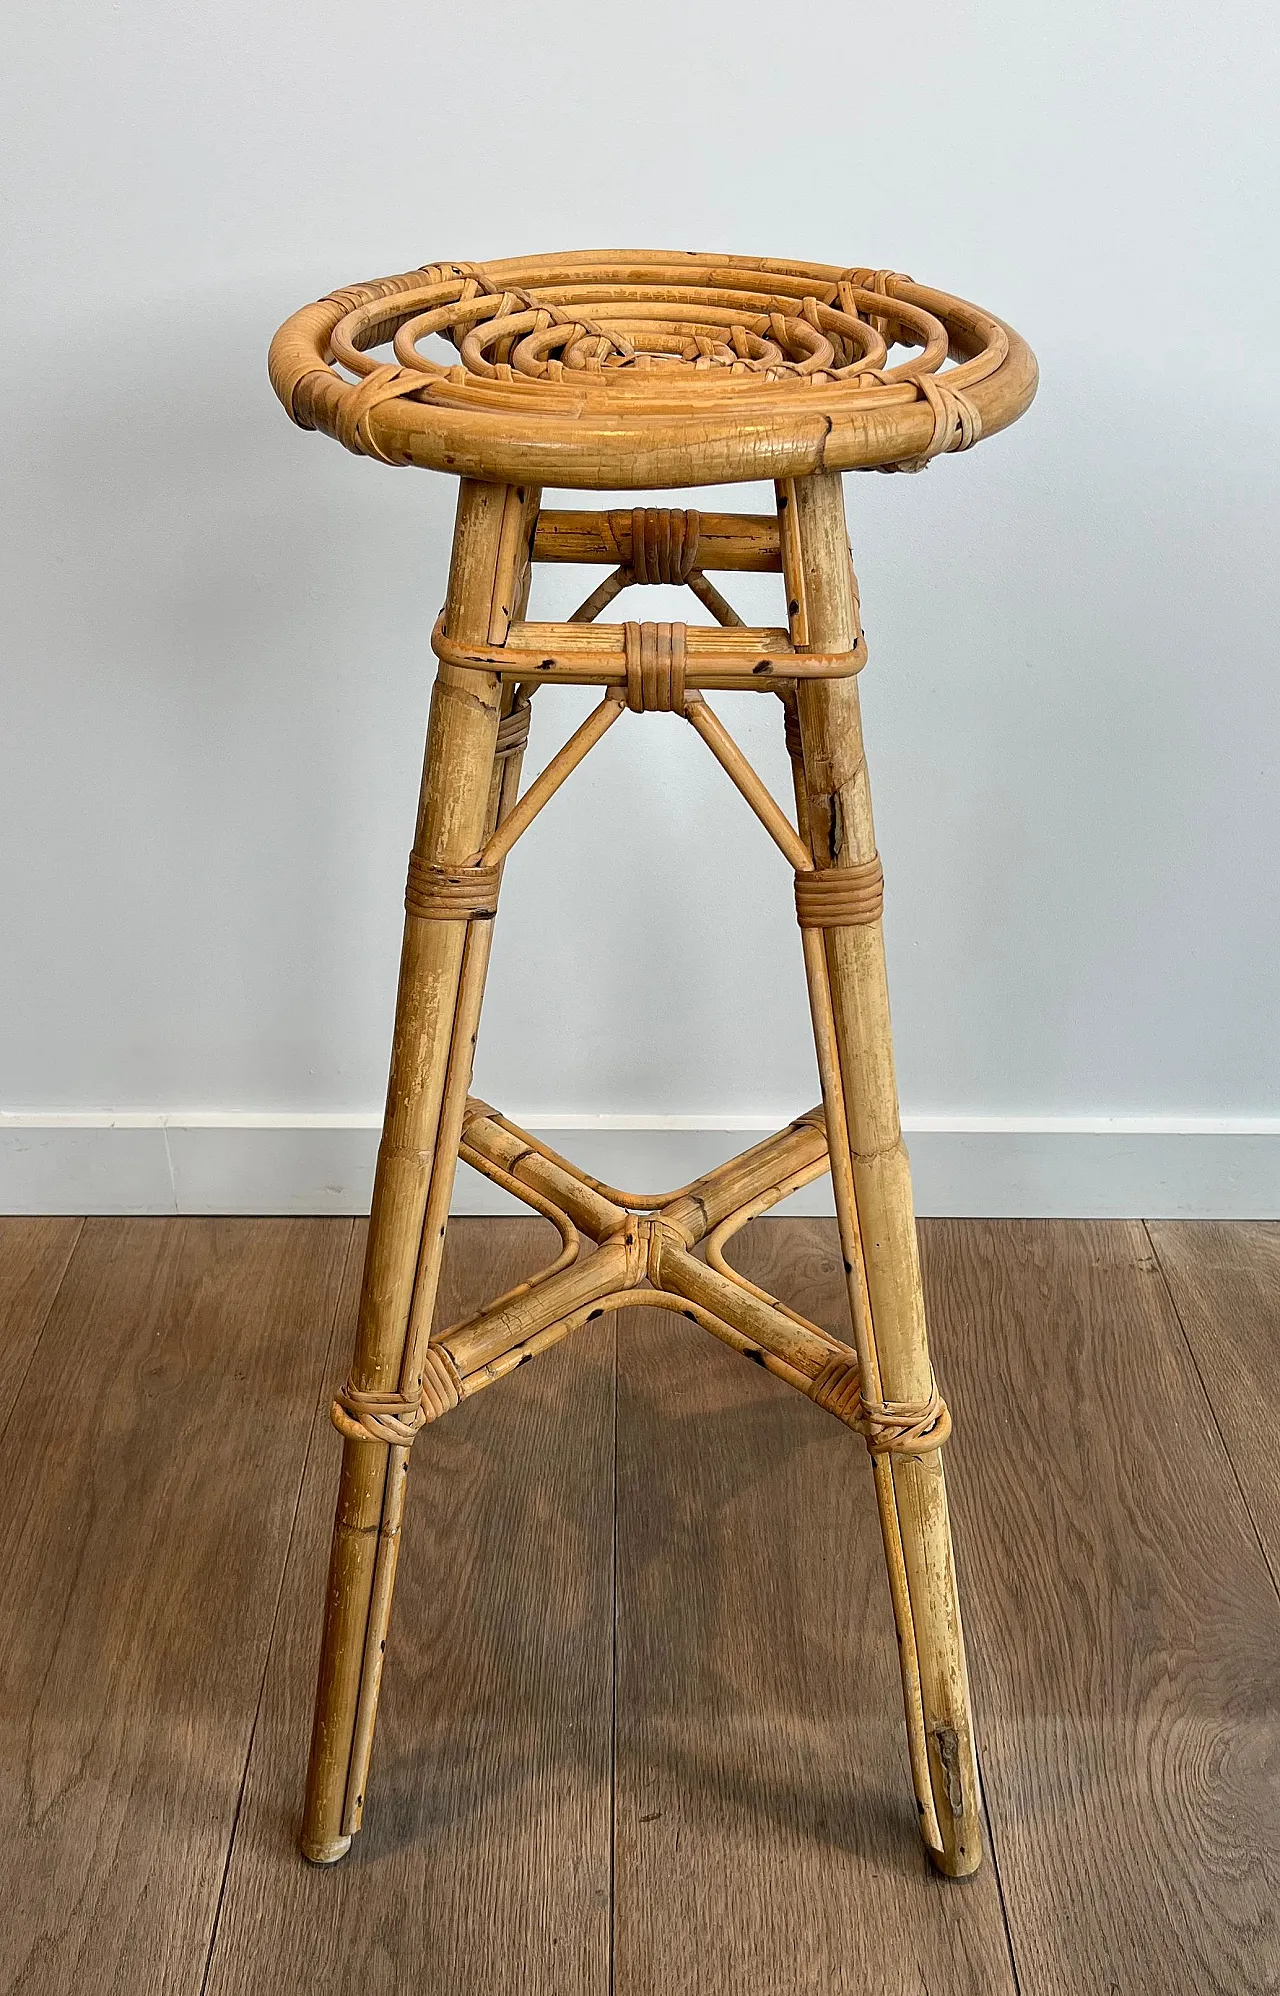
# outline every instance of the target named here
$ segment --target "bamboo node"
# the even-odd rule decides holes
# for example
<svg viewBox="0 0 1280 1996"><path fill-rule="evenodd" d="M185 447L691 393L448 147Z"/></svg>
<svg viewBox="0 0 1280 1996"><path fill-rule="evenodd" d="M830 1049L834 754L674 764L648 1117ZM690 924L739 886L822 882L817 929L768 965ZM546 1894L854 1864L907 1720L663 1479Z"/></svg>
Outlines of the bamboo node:
<svg viewBox="0 0 1280 1996"><path fill-rule="evenodd" d="M376 1441L391 1446L409 1447L423 1427L461 1402L461 1378L446 1353L439 1347L429 1346L425 1355L419 1394L414 1399L397 1392L364 1392L348 1382L331 1404L331 1421L344 1438L355 1441Z"/></svg>
<svg viewBox="0 0 1280 1996"><path fill-rule="evenodd" d="M797 919L801 928L839 928L873 923L881 918L883 907L883 873L879 855L873 855L871 859L848 867L814 869L795 873L795 892Z"/></svg>
<svg viewBox="0 0 1280 1996"><path fill-rule="evenodd" d="M929 1398L918 1402L867 1401L863 1399L857 1360L853 1355L832 1357L809 1386L809 1398L863 1436L871 1454L921 1454L940 1449L951 1433L951 1417L932 1375Z"/></svg>
<svg viewBox="0 0 1280 1996"><path fill-rule="evenodd" d="M496 913L501 870L499 866L471 866L450 869L431 865L415 848L410 855L405 900L406 912L421 919L443 921L490 920Z"/></svg>
<svg viewBox="0 0 1280 1996"><path fill-rule="evenodd" d="M681 623L628 623L623 625L626 674L626 695L628 708L633 712L684 712L687 656L687 627Z"/></svg>

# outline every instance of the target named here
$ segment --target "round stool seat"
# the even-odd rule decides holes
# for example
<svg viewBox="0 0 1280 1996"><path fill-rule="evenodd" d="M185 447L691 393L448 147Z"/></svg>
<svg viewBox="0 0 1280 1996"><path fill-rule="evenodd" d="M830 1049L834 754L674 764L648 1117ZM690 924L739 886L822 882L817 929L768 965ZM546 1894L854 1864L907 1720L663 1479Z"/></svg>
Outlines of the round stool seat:
<svg viewBox="0 0 1280 1996"><path fill-rule="evenodd" d="M295 423L325 430L357 453L484 480L585 489L647 488L791 477L847 469L916 470L1014 422L1034 396L1038 372L1032 352L1009 326L977 307L890 271L677 252L588 251L476 264L440 263L340 290L294 314L274 337L269 362L273 387Z"/></svg>

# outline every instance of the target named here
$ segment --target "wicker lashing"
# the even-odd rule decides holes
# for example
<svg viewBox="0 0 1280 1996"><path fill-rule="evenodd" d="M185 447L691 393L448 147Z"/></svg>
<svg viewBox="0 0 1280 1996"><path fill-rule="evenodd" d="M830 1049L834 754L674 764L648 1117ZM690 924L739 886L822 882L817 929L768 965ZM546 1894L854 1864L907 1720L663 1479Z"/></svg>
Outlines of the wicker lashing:
<svg viewBox="0 0 1280 1996"><path fill-rule="evenodd" d="M915 1402L878 1402L864 1399L857 1360L840 1355L832 1357L810 1388L810 1398L863 1436L873 1455L897 1453L917 1455L940 1448L951 1433L951 1417L933 1381L927 1399Z"/></svg>
<svg viewBox="0 0 1280 1996"><path fill-rule="evenodd" d="M696 568L700 537L700 517L696 510L658 508L636 508L630 515L630 569L636 584L682 586Z"/></svg>
<svg viewBox="0 0 1280 1996"><path fill-rule="evenodd" d="M401 1447L409 1446L424 1425L460 1404L462 1383L446 1353L440 1347L429 1347L424 1356L420 1385L416 1393L364 1391L349 1382L335 1398L330 1412L334 1424L345 1438L358 1441L371 1440Z"/></svg>
<svg viewBox="0 0 1280 1996"><path fill-rule="evenodd" d="M629 622L623 626L626 664L627 705L632 712L683 712L685 704L686 648L687 626L677 623L640 624Z"/></svg>
<svg viewBox="0 0 1280 1996"><path fill-rule="evenodd" d="M495 743L495 758L500 759L521 756L527 746L531 714L530 704L527 699L516 703L499 723Z"/></svg>
<svg viewBox="0 0 1280 1996"><path fill-rule="evenodd" d="M406 912L420 919L438 921L491 920L496 913L501 870L496 866L476 866L456 869L434 866L416 849L410 853L405 899Z"/></svg>
<svg viewBox="0 0 1280 1996"><path fill-rule="evenodd" d="M867 861L845 866L796 871L794 883L797 919L802 928L835 929L879 921L883 907L883 874L879 855L875 854Z"/></svg>

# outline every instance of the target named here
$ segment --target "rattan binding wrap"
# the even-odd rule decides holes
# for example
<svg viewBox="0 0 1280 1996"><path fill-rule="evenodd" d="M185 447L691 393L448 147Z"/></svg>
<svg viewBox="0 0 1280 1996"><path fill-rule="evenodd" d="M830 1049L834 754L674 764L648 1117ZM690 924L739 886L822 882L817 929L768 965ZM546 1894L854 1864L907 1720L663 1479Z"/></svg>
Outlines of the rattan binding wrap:
<svg viewBox="0 0 1280 1996"><path fill-rule="evenodd" d="M630 518L631 576L637 584L684 585L696 567L700 538L700 517L697 510L645 508L635 508Z"/></svg>
<svg viewBox="0 0 1280 1996"><path fill-rule="evenodd" d="M406 912L425 920L450 921L490 920L496 914L501 871L497 866L454 869L432 866L415 849L410 855L405 900Z"/></svg>
<svg viewBox="0 0 1280 1996"><path fill-rule="evenodd" d="M639 624L629 622L623 626L626 664L627 705L632 712L684 712L687 662L687 627L680 623Z"/></svg>
<svg viewBox="0 0 1280 1996"><path fill-rule="evenodd" d="M879 1402L863 1399L858 1361L853 1357L834 1356L808 1389L812 1400L863 1436L872 1455L895 1453L917 1455L941 1448L951 1433L950 1414L933 1382L928 1399L918 1402Z"/></svg>
<svg viewBox="0 0 1280 1996"><path fill-rule="evenodd" d="M879 855L867 861L840 868L823 868L796 872L794 885L797 919L802 928L842 928L880 920L883 906L883 874Z"/></svg>
<svg viewBox="0 0 1280 1996"><path fill-rule="evenodd" d="M522 755L528 742L531 713L529 701L523 698L499 721L494 755L499 760Z"/></svg>
<svg viewBox="0 0 1280 1996"><path fill-rule="evenodd" d="M424 1356L420 1392L409 1398L397 1392L362 1391L349 1382L335 1398L330 1413L334 1425L348 1440L375 1441L398 1447L409 1447L423 1426L460 1404L462 1383L446 1352L430 1346Z"/></svg>

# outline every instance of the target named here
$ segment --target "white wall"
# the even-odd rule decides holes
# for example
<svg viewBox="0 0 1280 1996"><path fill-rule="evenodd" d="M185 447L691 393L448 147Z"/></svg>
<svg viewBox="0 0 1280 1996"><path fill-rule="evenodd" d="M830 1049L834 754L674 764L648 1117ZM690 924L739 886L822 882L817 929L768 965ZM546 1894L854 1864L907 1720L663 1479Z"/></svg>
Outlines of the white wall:
<svg viewBox="0 0 1280 1996"><path fill-rule="evenodd" d="M289 426L265 379L269 335L295 306L341 283L429 260L582 245L697 246L893 266L989 305L1027 335L1042 361L1041 396L1016 429L915 479L851 478L847 500L872 655L862 683L889 898L888 930L904 1109L917 1124L925 1210L1280 1211L1280 1035L1276 1034L1277 834L1277 32L1263 0L963 4L603 8L132 0L26 4L6 36L6 441L0 1014L0 1203L11 1207L359 1204L370 1136L383 1091L404 871L454 490L450 480L366 463ZM482 1093L541 1124L587 1116L779 1121L816 1098L787 873L689 731L657 719L616 729L510 862L477 1078ZM738 698L730 722L782 782L777 703ZM583 702L543 693L534 750L551 744ZM710 857L686 883L669 882L695 826ZM542 570L543 604L568 604L579 577ZM599 912L627 846L628 912ZM771 578L738 593L763 613Z"/></svg>

